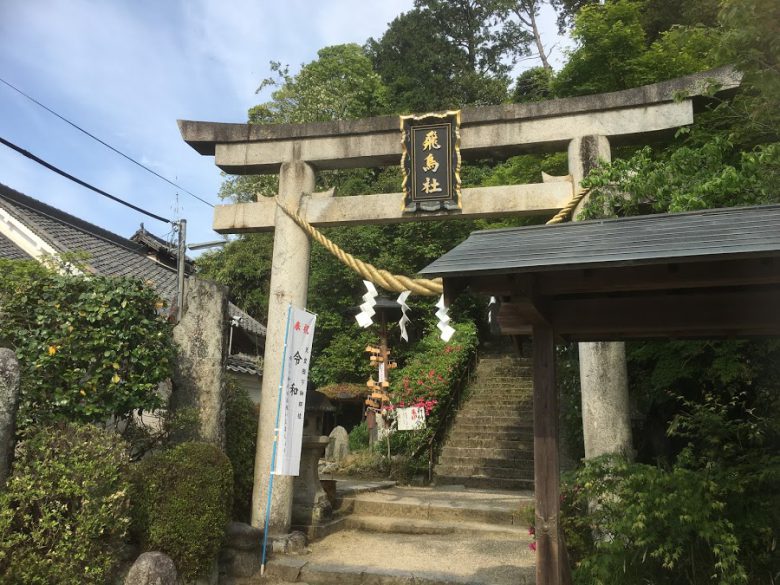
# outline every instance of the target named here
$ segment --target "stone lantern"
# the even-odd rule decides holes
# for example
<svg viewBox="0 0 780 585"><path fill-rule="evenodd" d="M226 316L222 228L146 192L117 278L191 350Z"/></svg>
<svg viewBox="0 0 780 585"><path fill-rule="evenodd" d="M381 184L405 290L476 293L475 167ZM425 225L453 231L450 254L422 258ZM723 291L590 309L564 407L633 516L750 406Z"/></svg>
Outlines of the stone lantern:
<svg viewBox="0 0 780 585"><path fill-rule="evenodd" d="M308 390L306 400L299 476L294 478L293 491L292 525L295 529L303 531L309 538L318 536L319 532L317 528L328 522L332 515L332 506L320 483L318 465L330 440L328 436L323 435L325 413L336 411L326 396L314 390Z"/></svg>

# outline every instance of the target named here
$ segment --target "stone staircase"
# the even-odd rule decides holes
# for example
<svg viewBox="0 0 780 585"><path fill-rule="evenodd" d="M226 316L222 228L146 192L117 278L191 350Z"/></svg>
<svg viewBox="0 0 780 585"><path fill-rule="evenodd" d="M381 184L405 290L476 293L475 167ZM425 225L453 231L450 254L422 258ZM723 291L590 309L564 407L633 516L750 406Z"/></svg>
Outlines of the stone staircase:
<svg viewBox="0 0 780 585"><path fill-rule="evenodd" d="M374 585L387 583L415 585L532 585L535 581L535 555L528 546L533 541L528 532L528 510L534 501L531 494L459 489L395 487L341 497L338 513L346 518L343 529L310 544L308 554L297 556L280 556L272 558L268 565L268 577L288 583L307 583L311 585ZM265 582L254 578L246 584L259 585Z"/></svg>
<svg viewBox="0 0 780 585"><path fill-rule="evenodd" d="M467 391L467 397L456 416L435 467L435 481L437 485L456 484L474 488L489 489L534 490L533 453L532 375L530 358L518 358L513 349L505 347L483 353L478 362L475 376Z"/></svg>

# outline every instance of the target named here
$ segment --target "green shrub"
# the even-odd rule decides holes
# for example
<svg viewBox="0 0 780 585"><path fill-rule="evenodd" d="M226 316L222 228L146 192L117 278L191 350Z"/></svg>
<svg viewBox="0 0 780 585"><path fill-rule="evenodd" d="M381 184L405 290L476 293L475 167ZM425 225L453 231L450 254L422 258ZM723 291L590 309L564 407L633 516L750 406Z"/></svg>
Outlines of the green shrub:
<svg viewBox="0 0 780 585"><path fill-rule="evenodd" d="M440 340L438 328L429 333L418 343L417 352L397 374L392 376L390 390L393 407L423 406L426 411L426 426L423 430L394 433L402 436L394 437L395 444L401 451L393 451L393 444L391 441L391 453L412 455L431 440L437 430L442 407L449 404L455 398L458 387L463 384L469 365L475 354L478 341L475 325L470 322L454 323L456 332L450 342Z"/></svg>
<svg viewBox="0 0 780 585"><path fill-rule="evenodd" d="M226 395L226 453L232 465L233 471L234 492L233 503L233 519L238 521L249 522L251 514L251 507L253 487L253 480L258 424L258 413L246 390L237 385L234 380L229 379Z"/></svg>
<svg viewBox="0 0 780 585"><path fill-rule="evenodd" d="M369 446L369 432L366 421L363 421L352 429L349 433L348 439L350 451L353 452L365 449Z"/></svg>
<svg viewBox="0 0 780 585"><path fill-rule="evenodd" d="M25 262L0 260L0 274L4 275L0 290L0 337L15 350L22 370L22 384L18 420L20 430L31 424L59 420L101 422L112 416L126 418L136 409L150 410L161 406L156 387L170 376L173 352L169 323L157 311L163 305L154 290L136 279L99 276L62 275Z"/></svg>
<svg viewBox="0 0 780 585"><path fill-rule="evenodd" d="M216 447L207 443L189 442L146 458L134 469L132 499L133 531L139 539L143 550L161 551L170 556L183 578L191 580L203 575L209 570L222 542L225 528L230 519L233 484L230 460Z"/></svg>
<svg viewBox="0 0 780 585"><path fill-rule="evenodd" d="M656 583L690 585L702 583L739 584L747 582L746 570L740 561L740 544L735 534L734 526L724 513L726 496L724 487L707 474L676 465L670 470L648 465L632 464L615 458L589 460L564 499L569 498L573 503L563 507L578 508L584 515L564 520L564 530L570 529L567 539L572 541L571 553L576 564L575 579L577 583L600 585L615 583L615 575L621 575L621 583ZM589 538L589 531L594 531L599 537ZM590 505L590 512L586 517L584 513Z"/></svg>
<svg viewBox="0 0 780 585"><path fill-rule="evenodd" d="M0 582L9 584L44 585L55 583L62 585L101 584L109 582L129 521L129 507L127 469L129 462L126 443L117 435L91 425L79 426L70 426L29 429L19 446L13 472L4 491L0 490Z"/></svg>

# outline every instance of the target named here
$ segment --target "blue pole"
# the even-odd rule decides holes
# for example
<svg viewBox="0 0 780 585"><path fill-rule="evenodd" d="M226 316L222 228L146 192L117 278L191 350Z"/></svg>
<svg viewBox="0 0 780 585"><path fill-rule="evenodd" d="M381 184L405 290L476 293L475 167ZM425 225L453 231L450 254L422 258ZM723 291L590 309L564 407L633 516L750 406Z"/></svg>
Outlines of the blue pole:
<svg viewBox="0 0 780 585"><path fill-rule="evenodd" d="M271 465L268 489L264 526L261 568L261 576L263 576L266 563L266 552L271 505L272 497L272 493L278 441L281 404L286 360L286 355L291 316L291 303L288 308L281 369L278 391L278 395L273 444Z"/></svg>

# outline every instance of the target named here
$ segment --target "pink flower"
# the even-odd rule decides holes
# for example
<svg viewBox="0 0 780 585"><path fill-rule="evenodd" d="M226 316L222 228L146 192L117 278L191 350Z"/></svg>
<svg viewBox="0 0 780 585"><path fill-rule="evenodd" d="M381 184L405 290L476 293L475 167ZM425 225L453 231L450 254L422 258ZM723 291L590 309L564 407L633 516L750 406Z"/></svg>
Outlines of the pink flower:
<svg viewBox="0 0 780 585"><path fill-rule="evenodd" d="M533 526L529 526L528 530L528 534L532 536L536 535L535 534L535 527Z"/></svg>
<svg viewBox="0 0 780 585"><path fill-rule="evenodd" d="M529 543L528 547L532 552L536 552L537 548L537 544L534 540L533 542Z"/></svg>

